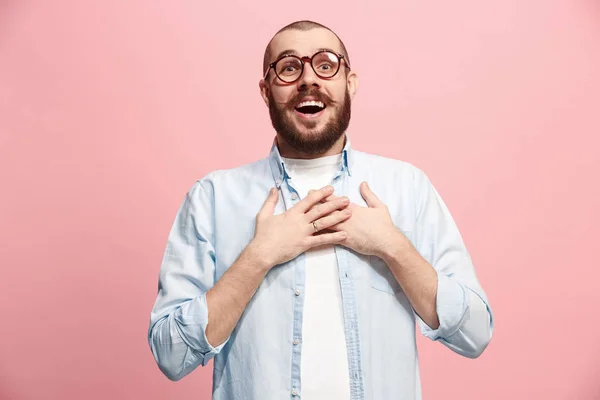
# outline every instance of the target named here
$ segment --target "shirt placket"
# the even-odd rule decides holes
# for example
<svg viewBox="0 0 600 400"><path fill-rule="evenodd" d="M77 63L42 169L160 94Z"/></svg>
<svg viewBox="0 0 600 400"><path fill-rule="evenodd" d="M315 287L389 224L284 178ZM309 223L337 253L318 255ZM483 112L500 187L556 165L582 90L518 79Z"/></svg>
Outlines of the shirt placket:
<svg viewBox="0 0 600 400"><path fill-rule="evenodd" d="M291 380L290 398L296 400L300 398L301 394L301 357L302 327L305 285L305 254L301 253L300 255L291 261L294 271L294 283L290 289L290 295L294 297L293 304L293 323L292 336L289 341L292 353ZM280 191L285 211L288 210L296 204L300 199L299 193L290 181L284 169L283 174L286 178L275 183Z"/></svg>
<svg viewBox="0 0 600 400"><path fill-rule="evenodd" d="M348 359L350 388L351 400L364 400L364 380L362 372L362 367L358 318L358 310L352 271L348 262L347 255L348 250L339 245L334 245L338 267L343 310L344 328ZM291 388L290 393L291 399L296 400L301 397L301 352L303 313L305 286L306 263L305 254L302 253L292 261L295 273L295 281L290 291L294 297L293 316L293 326L291 342L292 357L291 376ZM300 199L298 191L293 185L283 166L283 178L276 181L276 185L279 189L285 210L291 209ZM342 167L333 179L334 192L341 196L348 195L348 176Z"/></svg>
<svg viewBox="0 0 600 400"><path fill-rule="evenodd" d="M364 400L364 379L362 371L362 364L360 342L358 314L358 309L356 301L356 294L353 276L353 272L348 261L348 250L344 247L340 245L334 245L338 266L342 303L345 336L348 358L350 390L350 400ZM348 186L349 175L340 172L334 180L334 185L335 192L342 196L348 196L349 191Z"/></svg>

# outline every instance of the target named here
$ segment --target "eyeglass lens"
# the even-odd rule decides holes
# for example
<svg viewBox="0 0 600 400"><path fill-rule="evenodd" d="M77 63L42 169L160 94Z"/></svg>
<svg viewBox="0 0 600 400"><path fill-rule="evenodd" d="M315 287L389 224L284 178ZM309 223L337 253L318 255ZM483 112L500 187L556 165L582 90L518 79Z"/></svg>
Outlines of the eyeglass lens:
<svg viewBox="0 0 600 400"><path fill-rule="evenodd" d="M312 66L317 75L323 78L329 78L335 75L339 69L340 61L336 54L329 52L316 53L312 59ZM293 56L287 56L278 61L275 67L275 71L281 79L287 82L291 82L297 80L302 73L304 62L298 58Z"/></svg>

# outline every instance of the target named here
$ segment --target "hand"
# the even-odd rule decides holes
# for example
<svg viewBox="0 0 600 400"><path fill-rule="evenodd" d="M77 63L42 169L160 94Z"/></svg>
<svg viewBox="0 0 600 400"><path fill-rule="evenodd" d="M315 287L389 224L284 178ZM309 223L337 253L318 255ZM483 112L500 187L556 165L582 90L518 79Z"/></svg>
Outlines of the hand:
<svg viewBox="0 0 600 400"><path fill-rule="evenodd" d="M329 231L336 232L342 231L347 233L347 238L339 244L365 255L374 255L384 259L385 250L391 247L393 243L397 243L398 238L403 238L407 240L394 225L386 205L371 191L366 182L363 182L360 187L361 194L367 203L368 207L363 207L352 203L347 207L352 213L352 217L335 225L329 227ZM330 201L340 198L334 195L330 195L325 201ZM313 195L310 191L308 195Z"/></svg>
<svg viewBox="0 0 600 400"><path fill-rule="evenodd" d="M327 186L312 192L287 211L278 215L274 215L274 210L278 200L278 191L272 188L262 208L256 218L255 234L250 246L260 260L267 269L290 260L309 249L316 246L338 243L344 240L347 235L342 228L334 232L316 234L313 221L316 225L318 231L331 227L348 219L352 214L350 210L342 210L349 205L349 199L345 197L339 197L329 200L324 199L333 193L333 187Z"/></svg>

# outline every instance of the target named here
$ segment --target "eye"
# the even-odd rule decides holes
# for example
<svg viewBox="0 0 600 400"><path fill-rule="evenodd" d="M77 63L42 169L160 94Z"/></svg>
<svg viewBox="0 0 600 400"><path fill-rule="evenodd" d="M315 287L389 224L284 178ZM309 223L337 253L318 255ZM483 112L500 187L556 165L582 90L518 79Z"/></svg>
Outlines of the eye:
<svg viewBox="0 0 600 400"><path fill-rule="evenodd" d="M300 67L297 62L293 61L285 61L287 62L283 62L278 66L278 70L280 74L285 74L287 75L296 73L299 69Z"/></svg>
<svg viewBox="0 0 600 400"><path fill-rule="evenodd" d="M322 63L317 66L317 70L321 71L322 72L332 72L330 71L334 69L334 67L332 64L328 63Z"/></svg>

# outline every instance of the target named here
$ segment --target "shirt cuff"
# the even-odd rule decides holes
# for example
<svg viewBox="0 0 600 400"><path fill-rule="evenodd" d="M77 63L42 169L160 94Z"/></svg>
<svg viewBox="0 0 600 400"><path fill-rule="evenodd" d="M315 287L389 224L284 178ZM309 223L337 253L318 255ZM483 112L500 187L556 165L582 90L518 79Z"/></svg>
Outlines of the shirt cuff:
<svg viewBox="0 0 600 400"><path fill-rule="evenodd" d="M210 344L206 336L206 327L208 323L208 309L206 301L206 293L202 293L201 295L186 303L176 310L174 318L176 322L179 333L184 342L193 350L203 366L213 357L220 352L227 342L229 338L219 345L215 347Z"/></svg>
<svg viewBox="0 0 600 400"><path fill-rule="evenodd" d="M466 293L463 287L457 281L446 275L438 273L438 279L436 303L436 307L439 323L439 327L435 329L430 328L425 322L421 320L421 328L423 335L433 340L444 339L453 335L460 327L468 309L468 303L466 299Z"/></svg>

